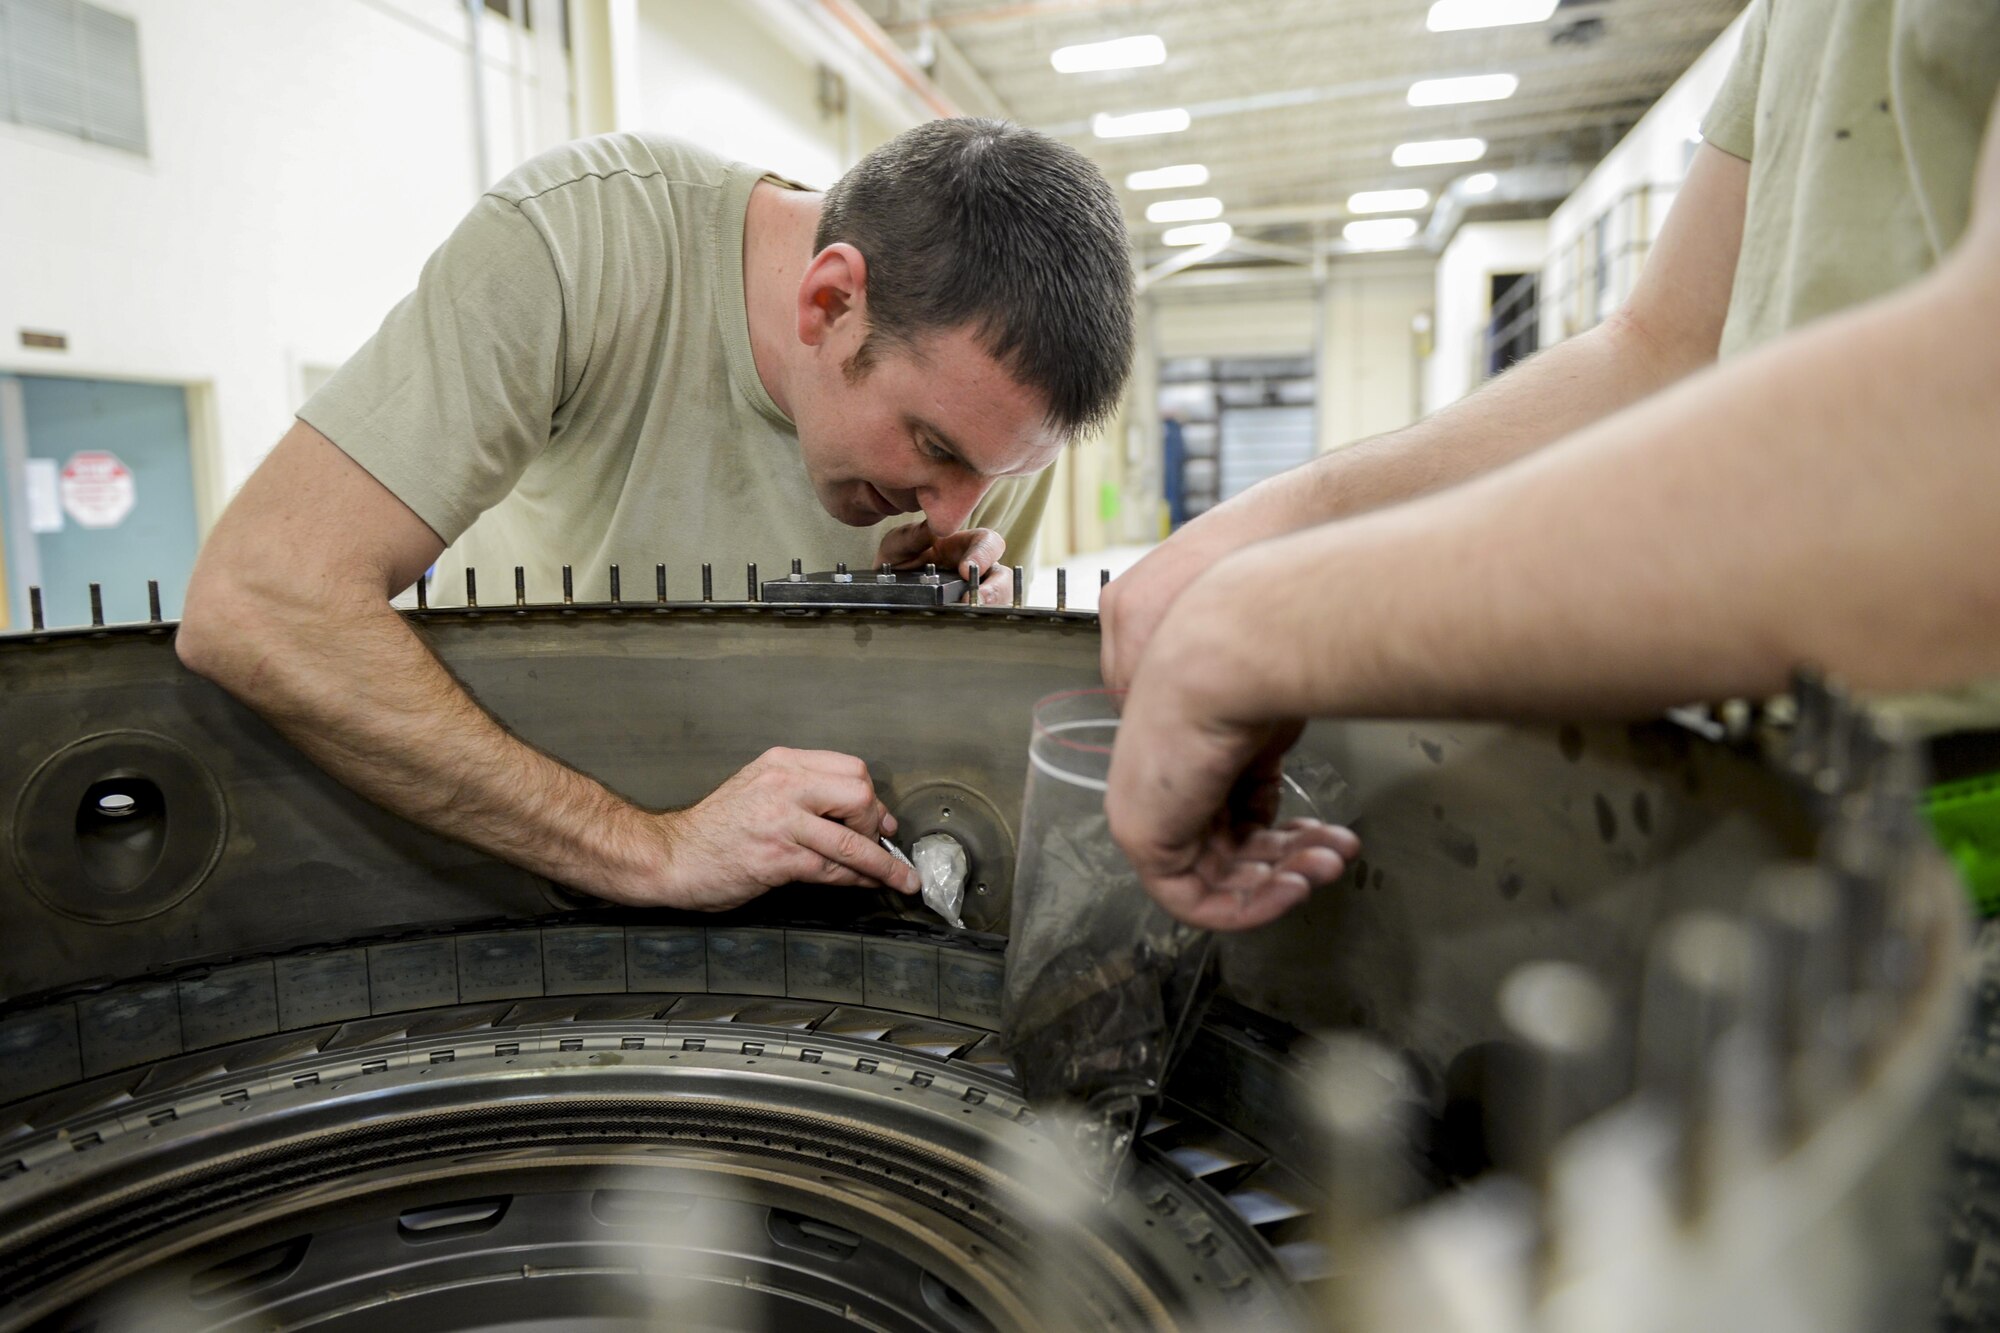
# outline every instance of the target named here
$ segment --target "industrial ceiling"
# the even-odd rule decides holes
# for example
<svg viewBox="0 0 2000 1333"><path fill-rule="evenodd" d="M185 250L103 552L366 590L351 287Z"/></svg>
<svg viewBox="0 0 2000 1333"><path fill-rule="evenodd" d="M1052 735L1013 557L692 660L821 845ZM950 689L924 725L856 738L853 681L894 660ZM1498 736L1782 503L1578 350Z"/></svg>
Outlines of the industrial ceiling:
<svg viewBox="0 0 2000 1333"><path fill-rule="evenodd" d="M1120 189L1133 230L1151 260L1173 253L1160 244L1167 224L1146 221L1147 205L1181 197L1217 199L1238 238L1289 243L1339 241L1353 193L1420 188L1434 198L1455 180L1490 171L1503 183L1491 201L1545 213L1557 200L1546 190L1503 188L1511 180L1569 181L1600 158L1737 15L1745 0L1564 0L1542 21L1432 32L1429 0L1048 0L1036 4L982 0L863 0L871 16L934 71L958 68L977 95L960 97L967 110L997 111L1062 138L1088 153ZM1117 71L1062 73L1052 67L1051 54L1063 47L1142 35L1158 36L1166 49L1163 63ZM1411 105L1410 89L1417 81L1490 74L1516 75L1518 88L1503 100L1432 106ZM1188 129L1126 139L1094 135L1093 117L1172 108L1188 111ZM1484 139L1484 155L1469 162L1398 168L1390 156L1398 144L1462 138ZM1206 166L1207 183L1177 190L1133 191L1124 184L1131 172L1180 164ZM1478 18L1517 0L1454 0ZM1424 222L1429 205L1391 211Z"/></svg>

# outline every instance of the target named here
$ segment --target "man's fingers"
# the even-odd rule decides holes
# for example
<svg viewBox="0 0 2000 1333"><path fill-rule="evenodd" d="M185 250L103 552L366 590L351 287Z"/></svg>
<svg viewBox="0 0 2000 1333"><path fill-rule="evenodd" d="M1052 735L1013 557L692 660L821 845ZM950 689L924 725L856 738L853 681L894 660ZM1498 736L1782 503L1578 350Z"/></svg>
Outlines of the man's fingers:
<svg viewBox="0 0 2000 1333"><path fill-rule="evenodd" d="M1329 847L1315 846L1302 848L1286 856L1276 867L1278 872L1296 875L1312 887L1321 887L1333 883L1344 873L1347 863L1341 854Z"/></svg>
<svg viewBox="0 0 2000 1333"><path fill-rule="evenodd" d="M896 821L876 793L865 762L837 751L792 751L780 748L765 752L759 762L778 774L778 794L804 808L808 814L837 820L871 839L896 832Z"/></svg>
<svg viewBox="0 0 2000 1333"><path fill-rule="evenodd" d="M1275 862L1293 851L1314 846L1332 849L1350 861L1360 852L1360 840L1351 830L1310 818L1297 818L1273 827L1254 829L1241 843L1236 855Z"/></svg>
<svg viewBox="0 0 2000 1333"><path fill-rule="evenodd" d="M807 817L794 831L794 839L801 847L868 879L906 893L916 893L922 886L916 872L896 859L872 837L866 836L843 824Z"/></svg>
<svg viewBox="0 0 2000 1333"><path fill-rule="evenodd" d="M766 752L774 756L782 756L782 761L799 768L830 775L855 777L867 781L869 776L865 762L857 757L842 752L821 750L786 750Z"/></svg>
<svg viewBox="0 0 2000 1333"><path fill-rule="evenodd" d="M1011 603L1014 592L1014 581L1012 569L1003 563L995 564L982 579L979 590L978 599L981 605L1007 605Z"/></svg>
<svg viewBox="0 0 2000 1333"><path fill-rule="evenodd" d="M1220 891L1237 892L1259 885L1272 874L1280 872L1296 874L1314 888L1332 883L1344 873L1351 852L1358 852L1358 839L1349 831L1309 820L1299 820L1277 829L1261 829L1243 843L1234 856L1207 876Z"/></svg>
<svg viewBox="0 0 2000 1333"><path fill-rule="evenodd" d="M867 779L820 773L803 774L795 796L807 815L837 821L871 841L878 836L888 814Z"/></svg>
<svg viewBox="0 0 2000 1333"><path fill-rule="evenodd" d="M1357 858L1361 849L1361 840L1353 831L1343 826L1326 824L1308 820L1304 821L1288 821L1287 827L1303 824L1313 826L1307 831L1312 835L1312 840L1334 848L1350 863Z"/></svg>
<svg viewBox="0 0 2000 1333"><path fill-rule="evenodd" d="M789 882L841 887L881 888L881 884L827 857L798 847L787 865L785 876Z"/></svg>
<svg viewBox="0 0 2000 1333"><path fill-rule="evenodd" d="M935 538L927 519L890 530L882 539L878 546L877 563L889 563L895 567L914 563L935 545Z"/></svg>
<svg viewBox="0 0 2000 1333"><path fill-rule="evenodd" d="M1155 899L1176 919L1198 928L1224 932L1242 931L1265 925L1290 911L1310 895L1311 886L1299 875L1283 871L1269 874L1254 887L1237 892L1220 892L1199 876L1191 875L1153 885Z"/></svg>
<svg viewBox="0 0 2000 1333"><path fill-rule="evenodd" d="M975 565L983 572L990 571L1003 560L1006 549L1004 538L997 532L989 529L969 529L951 535L938 543L938 554L962 575L969 574L971 567Z"/></svg>
<svg viewBox="0 0 2000 1333"><path fill-rule="evenodd" d="M805 784L795 790L812 813L838 819L871 837L895 832L895 821L877 796L864 761L838 751L775 749L766 752L761 761Z"/></svg>

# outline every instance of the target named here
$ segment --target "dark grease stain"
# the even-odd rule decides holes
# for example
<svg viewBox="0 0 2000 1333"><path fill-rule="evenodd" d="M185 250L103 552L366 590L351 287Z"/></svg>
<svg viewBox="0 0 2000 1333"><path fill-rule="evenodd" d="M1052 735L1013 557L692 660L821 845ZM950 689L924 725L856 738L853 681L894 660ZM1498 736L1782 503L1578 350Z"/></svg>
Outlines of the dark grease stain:
<svg viewBox="0 0 2000 1333"><path fill-rule="evenodd" d="M1836 129L1835 138L1838 140L1846 140L1851 138L1851 130L1844 128Z"/></svg>
<svg viewBox="0 0 2000 1333"><path fill-rule="evenodd" d="M1442 764L1444 755L1443 747L1438 743L1424 739L1420 744L1422 750L1426 757L1434 764Z"/></svg>
<svg viewBox="0 0 2000 1333"><path fill-rule="evenodd" d="M865 647L872 641L873 629L869 624L864 622L855 624L854 641L857 647Z"/></svg>
<svg viewBox="0 0 2000 1333"><path fill-rule="evenodd" d="M1608 844L1617 838L1618 829L1617 816L1610 803L1603 794L1599 793L1594 798L1594 806L1600 837Z"/></svg>
<svg viewBox="0 0 2000 1333"><path fill-rule="evenodd" d="M1497 887L1502 898L1510 902L1516 900L1524 890L1525 882L1518 868L1510 864L1501 873L1497 882Z"/></svg>
<svg viewBox="0 0 2000 1333"><path fill-rule="evenodd" d="M1357 860L1349 870L1349 876L1355 889L1360 890L1367 887L1370 868L1365 860Z"/></svg>
<svg viewBox="0 0 2000 1333"><path fill-rule="evenodd" d="M1475 868L1479 861L1479 850L1477 842L1467 831L1446 823L1438 832L1436 845L1453 861L1467 869Z"/></svg>
<svg viewBox="0 0 2000 1333"><path fill-rule="evenodd" d="M1890 110L1890 104L1887 99L1883 99L1878 102L1878 110L1883 113L1888 113Z"/></svg>
<svg viewBox="0 0 2000 1333"><path fill-rule="evenodd" d="M1652 832L1652 818L1649 796L1643 791L1634 794L1632 805L1633 820L1640 833L1644 836L1650 836Z"/></svg>
<svg viewBox="0 0 2000 1333"><path fill-rule="evenodd" d="M1584 737L1580 728L1572 724L1565 724L1559 729L1558 738L1559 747L1564 758L1573 763L1579 761L1584 751Z"/></svg>

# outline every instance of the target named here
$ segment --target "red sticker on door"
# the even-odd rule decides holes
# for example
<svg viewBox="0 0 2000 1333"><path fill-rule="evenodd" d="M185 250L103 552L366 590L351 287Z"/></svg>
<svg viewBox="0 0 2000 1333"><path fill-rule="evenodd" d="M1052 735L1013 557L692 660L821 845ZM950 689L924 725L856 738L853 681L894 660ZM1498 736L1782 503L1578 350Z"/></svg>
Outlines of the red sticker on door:
<svg viewBox="0 0 2000 1333"><path fill-rule="evenodd" d="M104 451L82 451L71 456L60 472L59 485L62 507L78 525L88 528L106 528L116 526L130 514L136 502L134 479L130 469L114 454Z"/></svg>

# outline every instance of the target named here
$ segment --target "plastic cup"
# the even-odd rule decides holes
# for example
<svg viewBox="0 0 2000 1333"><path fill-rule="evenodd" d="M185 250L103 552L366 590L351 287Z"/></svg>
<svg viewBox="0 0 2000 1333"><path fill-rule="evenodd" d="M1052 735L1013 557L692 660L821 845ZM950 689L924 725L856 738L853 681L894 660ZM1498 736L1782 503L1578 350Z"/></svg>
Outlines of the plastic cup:
<svg viewBox="0 0 2000 1333"><path fill-rule="evenodd" d="M1030 1100L1075 1111L1074 1145L1084 1170L1105 1190L1115 1185L1139 1128L1158 1099L1173 1060L1192 1031L1209 988L1212 937L1174 921L1147 897L1136 873L1110 837L1104 810L1106 780L1118 725L1118 695L1105 689L1051 695L1035 706L1014 887L1002 1035Z"/></svg>

